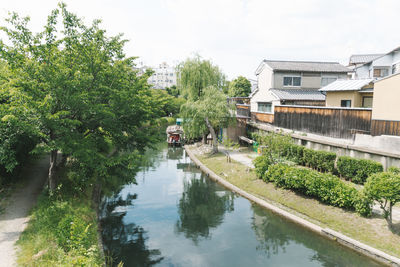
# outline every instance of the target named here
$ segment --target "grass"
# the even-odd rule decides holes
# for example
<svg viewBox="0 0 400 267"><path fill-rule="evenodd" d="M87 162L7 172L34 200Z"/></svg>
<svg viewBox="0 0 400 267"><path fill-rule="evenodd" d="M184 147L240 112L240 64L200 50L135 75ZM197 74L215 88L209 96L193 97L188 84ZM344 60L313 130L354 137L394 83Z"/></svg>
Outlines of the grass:
<svg viewBox="0 0 400 267"><path fill-rule="evenodd" d="M22 234L17 244L19 248L17 263L22 266L103 266L104 260L98 246L97 223L97 217L90 200L90 195L84 193L78 197L66 194L62 194L63 198L60 198L61 194L50 197L44 191L39 197L37 205L32 212L31 219L27 228Z"/></svg>
<svg viewBox="0 0 400 267"><path fill-rule="evenodd" d="M231 183L248 192L305 219L323 227L331 228L348 236L392 255L400 257L400 236L389 230L387 223L382 217L376 216L369 218L360 217L356 212L349 211L323 204L317 200L300 195L288 190L277 188L272 183L266 183L256 177L255 173L247 167L235 161L227 164L225 155L220 153L211 156L205 155L197 155L200 161L212 170L217 174ZM192 149L195 154L196 150Z"/></svg>

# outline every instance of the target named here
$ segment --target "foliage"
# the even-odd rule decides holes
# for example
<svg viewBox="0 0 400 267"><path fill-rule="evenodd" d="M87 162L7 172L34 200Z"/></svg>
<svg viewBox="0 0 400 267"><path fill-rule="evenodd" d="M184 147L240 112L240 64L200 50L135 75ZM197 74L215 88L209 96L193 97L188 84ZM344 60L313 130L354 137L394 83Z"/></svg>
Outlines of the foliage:
<svg viewBox="0 0 400 267"><path fill-rule="evenodd" d="M287 150L287 147L291 145L293 141L290 135L284 135L277 133L272 132L267 134L259 132L257 133L253 133L253 137L259 144L263 145L262 151L263 155L266 155L271 163L276 163L281 162L283 156Z"/></svg>
<svg viewBox="0 0 400 267"><path fill-rule="evenodd" d="M337 170L341 176L347 179L351 179L353 182L363 184L367 179L371 175L375 173L381 172L383 171L383 167L381 163L375 161L363 159L357 159L350 157L346 156L342 156L338 158L337 166Z"/></svg>
<svg viewBox="0 0 400 267"><path fill-rule="evenodd" d="M265 174L268 170L269 166L270 166L274 163L272 161L271 163L270 157L267 157L266 155L262 155L253 160L253 163L255 167L255 172L257 177L261 179L263 178Z"/></svg>
<svg viewBox="0 0 400 267"><path fill-rule="evenodd" d="M392 167L389 167L387 171L390 172L397 174L400 174L400 168L394 166L390 166Z"/></svg>
<svg viewBox="0 0 400 267"><path fill-rule="evenodd" d="M100 21L96 20L89 26L84 25L81 19L67 10L65 4L60 4L58 8L52 11L42 32L35 34L27 28L28 18L21 18L14 12L8 20L10 27L2 27L12 45L1 42L0 56L7 64L13 78L9 82L10 86L17 85L20 92L27 99L24 103L28 110L33 110L35 117L41 143L37 150L51 151L51 165L49 173L50 189L55 190L55 165L58 150L75 162L76 171L81 175L74 176L85 180L86 185L96 184L106 186L109 182L111 172L124 169L128 171L134 168L132 159L137 157L137 151L142 151L152 140L152 136L146 128L160 113L157 106L153 102L147 81L151 73L147 72L139 77L134 69L134 58L127 58L123 52L126 41L121 39L121 35L108 37L105 31L99 27ZM125 151L134 151L133 155Z"/></svg>
<svg viewBox="0 0 400 267"><path fill-rule="evenodd" d="M241 146L239 144L234 142L234 141L227 137L224 137L222 141L223 146L228 149L232 148L233 149L237 149Z"/></svg>
<svg viewBox="0 0 400 267"><path fill-rule="evenodd" d="M384 212L384 216L388 221L391 226L392 222L392 207L398 202L400 202L400 175L392 172L382 172L373 174L368 178L364 186L365 194L373 200L378 202L381 208Z"/></svg>
<svg viewBox="0 0 400 267"><path fill-rule="evenodd" d="M191 101L195 101L201 98L203 94L205 89L212 86L220 90L224 87L225 81L225 75L221 71L218 66L213 65L211 61L207 60L203 60L198 54L193 58L189 58L185 61L178 65L177 70L177 87L182 96L187 99Z"/></svg>
<svg viewBox="0 0 400 267"><path fill-rule="evenodd" d="M333 152L314 150L306 148L303 151L303 161L305 165L314 169L325 172L334 172L335 168L336 153Z"/></svg>
<svg viewBox="0 0 400 267"><path fill-rule="evenodd" d="M358 192L353 186L347 184L332 174L322 173L312 170L303 168L293 167L283 164L275 164L277 165L270 166L263 179L268 182L273 182L276 186L296 191L305 195L311 196L331 205L354 210Z"/></svg>
<svg viewBox="0 0 400 267"><path fill-rule="evenodd" d="M0 177L10 179L12 179L20 169L21 164L25 162L29 153L34 147L38 141L38 130L36 118L33 110L28 106L29 98L22 92L18 90L17 85L13 83L13 79L12 74L5 61L0 61ZM2 180L0 184L6 181Z"/></svg>
<svg viewBox="0 0 400 267"><path fill-rule="evenodd" d="M239 76L234 80L229 83L229 87L228 94L230 97L247 97L250 95L251 91L251 85L250 81L246 78L242 76Z"/></svg>
<svg viewBox="0 0 400 267"><path fill-rule="evenodd" d="M365 194L364 190L360 190L362 191L359 191L357 198L355 202L355 210L361 215L366 217L370 217L372 214L373 201L369 196Z"/></svg>
<svg viewBox="0 0 400 267"><path fill-rule="evenodd" d="M195 138L205 134L209 131L212 135L214 152L217 152L217 141L215 131L218 127L223 127L229 124L232 119L231 111L231 107L227 104L226 97L220 90L215 87L208 87L203 89L203 95L198 100L194 101L190 100L181 107L181 114L184 119L183 127L185 134L188 138Z"/></svg>
<svg viewBox="0 0 400 267"><path fill-rule="evenodd" d="M304 153L305 147L301 145L291 144L287 144L282 154L282 156L283 156L289 160L290 160L300 165L305 165Z"/></svg>
<svg viewBox="0 0 400 267"><path fill-rule="evenodd" d="M176 97L180 96L180 93L176 85L172 85L171 87L167 87L166 90L167 93L172 96Z"/></svg>
<svg viewBox="0 0 400 267"><path fill-rule="evenodd" d="M183 98L179 97L174 97L168 94L166 91L158 89L152 89L151 92L152 98L155 103L154 104L159 108L161 113L160 112L159 116L169 116L172 114L173 116L178 114L180 110L180 107L187 101Z"/></svg>
<svg viewBox="0 0 400 267"><path fill-rule="evenodd" d="M50 198L43 193L39 198L38 203L32 214L28 228L23 233L18 243L21 248L18 258L18 262L22 265L49 266L102 266L104 261L98 248L97 221L96 214L90 205L90 195L81 195L79 199L69 195L63 194L63 198ZM40 257L33 256L38 255L42 253Z"/></svg>

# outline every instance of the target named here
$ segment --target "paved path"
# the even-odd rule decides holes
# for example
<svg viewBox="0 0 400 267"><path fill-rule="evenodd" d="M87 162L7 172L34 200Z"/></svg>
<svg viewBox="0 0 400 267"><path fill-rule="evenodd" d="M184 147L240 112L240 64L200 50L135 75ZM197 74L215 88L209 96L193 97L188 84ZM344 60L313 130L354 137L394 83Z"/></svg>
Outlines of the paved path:
<svg viewBox="0 0 400 267"><path fill-rule="evenodd" d="M48 156L43 156L43 157L22 173L24 174L24 179L28 180L24 186L16 190L10 197L8 201L8 205L2 215L0 215L0 265L3 267L12 266L16 266L16 249L15 244L16 242L27 225L29 218L28 213L36 202L37 198L41 191L46 180L49 164Z"/></svg>

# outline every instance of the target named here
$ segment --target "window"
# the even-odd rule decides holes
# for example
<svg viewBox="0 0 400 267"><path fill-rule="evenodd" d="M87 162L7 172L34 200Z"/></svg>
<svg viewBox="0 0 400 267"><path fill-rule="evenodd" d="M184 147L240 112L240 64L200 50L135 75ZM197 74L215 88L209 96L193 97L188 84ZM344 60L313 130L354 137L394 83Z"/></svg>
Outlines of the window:
<svg viewBox="0 0 400 267"><path fill-rule="evenodd" d="M301 77L284 77L283 81L283 85L286 86L301 86Z"/></svg>
<svg viewBox="0 0 400 267"><path fill-rule="evenodd" d="M351 100L341 100L341 107L351 107Z"/></svg>
<svg viewBox="0 0 400 267"><path fill-rule="evenodd" d="M386 69L374 68L373 73L373 77L376 78L388 76L388 69Z"/></svg>
<svg viewBox="0 0 400 267"><path fill-rule="evenodd" d="M372 108L372 103L373 97L371 96L364 96L362 102L362 106L365 108Z"/></svg>
<svg viewBox="0 0 400 267"><path fill-rule="evenodd" d="M321 86L325 86L337 80L337 77L322 77L321 80Z"/></svg>
<svg viewBox="0 0 400 267"><path fill-rule="evenodd" d="M271 113L272 111L272 103L269 102L265 103L258 102L258 112L266 112Z"/></svg>
<svg viewBox="0 0 400 267"><path fill-rule="evenodd" d="M171 76L173 76L173 73L168 74Z"/></svg>
<svg viewBox="0 0 400 267"><path fill-rule="evenodd" d="M393 64L392 67L392 74L394 74L400 71L400 63L395 63L397 64Z"/></svg>

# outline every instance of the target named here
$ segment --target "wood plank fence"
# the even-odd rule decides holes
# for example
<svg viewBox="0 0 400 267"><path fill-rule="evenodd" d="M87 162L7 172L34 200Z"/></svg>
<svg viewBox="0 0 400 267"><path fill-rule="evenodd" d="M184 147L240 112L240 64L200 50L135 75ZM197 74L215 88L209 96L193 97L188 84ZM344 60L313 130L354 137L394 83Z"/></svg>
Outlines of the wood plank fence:
<svg viewBox="0 0 400 267"><path fill-rule="evenodd" d="M400 136L400 121L377 120L376 120L372 120L371 127L371 135L375 136L378 135L395 135Z"/></svg>
<svg viewBox="0 0 400 267"><path fill-rule="evenodd" d="M372 113L371 109L355 108L338 108L322 107L300 106L275 106L274 119L274 126L311 133L337 138L352 138L353 133L358 132L369 133L371 129L371 117Z"/></svg>

